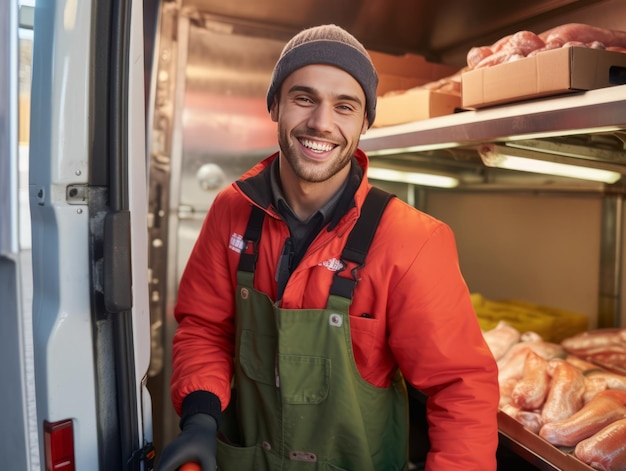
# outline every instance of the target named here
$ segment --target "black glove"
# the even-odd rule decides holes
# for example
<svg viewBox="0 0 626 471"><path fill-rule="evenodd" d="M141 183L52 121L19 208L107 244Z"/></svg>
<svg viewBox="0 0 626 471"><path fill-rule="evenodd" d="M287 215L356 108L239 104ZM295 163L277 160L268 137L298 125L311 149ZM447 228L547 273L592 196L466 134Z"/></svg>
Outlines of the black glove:
<svg viewBox="0 0 626 471"><path fill-rule="evenodd" d="M165 447L158 464L157 471L175 471L184 464L190 462L195 462L199 464L203 471L216 471L217 422L212 416L202 413L196 413L187 418L184 422L181 433L170 443Z"/></svg>

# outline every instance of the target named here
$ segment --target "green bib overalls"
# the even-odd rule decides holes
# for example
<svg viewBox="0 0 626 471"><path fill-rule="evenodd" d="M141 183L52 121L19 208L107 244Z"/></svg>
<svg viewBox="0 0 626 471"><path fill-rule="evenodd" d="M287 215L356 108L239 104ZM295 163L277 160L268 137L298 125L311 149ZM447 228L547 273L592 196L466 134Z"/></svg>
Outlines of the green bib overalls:
<svg viewBox="0 0 626 471"><path fill-rule="evenodd" d="M239 264L237 293L236 340L233 398L223 417L217 459L219 471L298 471L347 470L353 471L406 470L408 466L408 414L405 383L398 373L390 388L378 388L366 382L358 372L353 355L348 312L351 296L329 295L326 309L305 309L293 310L278 308L267 296L253 289L254 270L244 271Z"/></svg>

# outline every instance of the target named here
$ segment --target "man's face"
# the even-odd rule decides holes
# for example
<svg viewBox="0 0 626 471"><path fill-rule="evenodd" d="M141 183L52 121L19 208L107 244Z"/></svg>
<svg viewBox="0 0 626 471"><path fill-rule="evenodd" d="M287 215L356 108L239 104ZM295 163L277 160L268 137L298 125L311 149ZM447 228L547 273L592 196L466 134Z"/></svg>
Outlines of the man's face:
<svg viewBox="0 0 626 471"><path fill-rule="evenodd" d="M289 165L294 175L302 181L313 183L323 182L328 180L347 166L358 145L360 137L368 128L365 95L360 85L350 74L336 67L325 65L309 65L297 70L285 79L271 109L271 117L278 125L278 135L281 154Z"/></svg>

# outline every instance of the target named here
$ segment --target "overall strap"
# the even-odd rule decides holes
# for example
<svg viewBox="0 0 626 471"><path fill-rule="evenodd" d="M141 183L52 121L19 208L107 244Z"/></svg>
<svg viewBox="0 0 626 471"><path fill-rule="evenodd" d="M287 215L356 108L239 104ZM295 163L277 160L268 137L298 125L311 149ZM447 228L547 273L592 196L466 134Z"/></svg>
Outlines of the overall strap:
<svg viewBox="0 0 626 471"><path fill-rule="evenodd" d="M349 235L348 239L341 256L341 260L346 268L349 264L356 265L350 272L351 277L347 278L339 275L340 271L336 271L330 291L330 295L336 295L351 299L353 292L358 280L357 275L358 270L364 265L367 254L382 215L388 203L394 195L373 186L368 193L361 210L361 214L355 225Z"/></svg>
<svg viewBox="0 0 626 471"><path fill-rule="evenodd" d="M238 270L251 273L254 273L258 252L257 248L261 235L263 223L265 217L265 213L262 209L253 204L246 231L243 238L244 245L241 251Z"/></svg>

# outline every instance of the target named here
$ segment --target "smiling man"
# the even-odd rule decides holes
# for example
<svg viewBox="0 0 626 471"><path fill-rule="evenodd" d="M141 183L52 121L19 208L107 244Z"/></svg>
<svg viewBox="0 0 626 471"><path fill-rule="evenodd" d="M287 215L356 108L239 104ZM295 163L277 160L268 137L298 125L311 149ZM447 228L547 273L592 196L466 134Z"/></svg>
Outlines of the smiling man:
<svg viewBox="0 0 626 471"><path fill-rule="evenodd" d="M360 137L375 120L377 75L366 49L351 35L333 24L303 30L286 45L276 65L266 99L272 121L276 121L280 151L264 160L219 194L210 209L181 281L175 314L179 324L173 343L172 399L181 417L181 434L163 451L158 470L173 471L186 462L198 462L204 471L262 470L408 470L408 408L405 381L426 394L430 446L425 469L432 471L460 470L492 471L496 469L498 384L496 363L484 341L459 267L454 236L447 225L372 187L367 179L368 158L358 147Z"/></svg>
<svg viewBox="0 0 626 471"><path fill-rule="evenodd" d="M309 65L295 71L284 80L282 96L271 103L271 118L278 123L279 144L281 151L279 155L279 178L286 200L299 219L306 220L336 194L346 181L350 171L350 162L357 148L360 134L367 130L364 92L357 81L340 69L326 65Z"/></svg>

